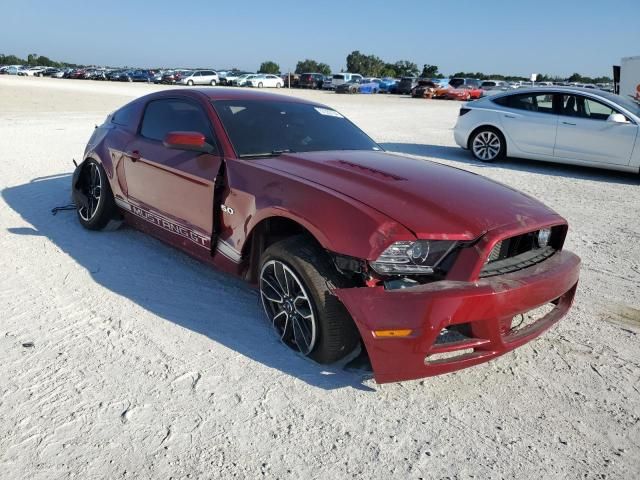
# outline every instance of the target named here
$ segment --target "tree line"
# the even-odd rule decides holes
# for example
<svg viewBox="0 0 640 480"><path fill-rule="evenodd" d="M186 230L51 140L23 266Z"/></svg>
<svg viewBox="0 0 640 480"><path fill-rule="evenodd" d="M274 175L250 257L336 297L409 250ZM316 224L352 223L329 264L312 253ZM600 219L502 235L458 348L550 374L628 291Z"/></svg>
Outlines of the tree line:
<svg viewBox="0 0 640 480"><path fill-rule="evenodd" d="M27 56L27 60L14 55L8 55L0 54L0 65L27 65L31 66L62 67L79 67L82 65L52 60L45 56L32 53Z"/></svg>
<svg viewBox="0 0 640 480"><path fill-rule="evenodd" d="M387 62L375 55L364 54L357 50L346 56L346 71L360 74L367 77L390 77L397 78L405 76L419 76L425 78L444 78L437 65L424 64L421 70L416 63L406 60L401 60L391 63ZM587 83L609 83L613 81L609 76L593 77L585 76L575 72L570 77L566 78L544 74L538 74L537 81L561 81ZM331 74L331 70L328 64L311 59L307 59L296 62L295 74L307 73L321 73L325 75ZM450 76L457 77L476 78L482 80L489 79L511 81L529 81L529 77L515 75L495 74L486 74L482 72L467 72L459 71ZM261 63L259 73L280 73L280 68L278 64L272 61Z"/></svg>

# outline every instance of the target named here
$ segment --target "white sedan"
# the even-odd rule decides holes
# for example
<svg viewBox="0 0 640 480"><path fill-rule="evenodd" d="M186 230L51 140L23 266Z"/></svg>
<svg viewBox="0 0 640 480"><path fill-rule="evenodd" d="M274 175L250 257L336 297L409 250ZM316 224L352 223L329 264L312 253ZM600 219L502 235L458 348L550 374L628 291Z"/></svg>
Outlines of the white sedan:
<svg viewBox="0 0 640 480"><path fill-rule="evenodd" d="M280 88L285 84L282 78L278 76L270 74L258 74L254 75L247 79L247 86L255 87L259 88L266 87Z"/></svg>
<svg viewBox="0 0 640 480"><path fill-rule="evenodd" d="M603 91L566 87L542 87L492 95L463 105L454 130L455 142L463 148L469 149L478 160L489 162L508 156L537 160L597 167L638 173L640 169L640 105L630 99Z"/></svg>

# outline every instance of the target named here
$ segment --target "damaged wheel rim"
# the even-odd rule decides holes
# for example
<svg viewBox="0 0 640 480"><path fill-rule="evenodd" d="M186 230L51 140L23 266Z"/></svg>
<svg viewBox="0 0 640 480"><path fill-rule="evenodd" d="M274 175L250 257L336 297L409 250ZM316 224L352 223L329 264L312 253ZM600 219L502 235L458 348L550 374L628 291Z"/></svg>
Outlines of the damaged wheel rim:
<svg viewBox="0 0 640 480"><path fill-rule="evenodd" d="M292 270L282 262L276 260L272 260L264 264L260 277L260 290L262 303L268 318L281 340L291 348L298 351L304 355L310 354L316 343L317 330L315 317L309 295L303 284Z"/></svg>
<svg viewBox="0 0 640 480"><path fill-rule="evenodd" d="M82 182L82 191L87 199L87 205L83 205L78 208L78 212L82 219L89 222L96 214L100 204L102 185L102 180L98 165L95 163L89 163L88 168L83 172L84 176L84 180Z"/></svg>

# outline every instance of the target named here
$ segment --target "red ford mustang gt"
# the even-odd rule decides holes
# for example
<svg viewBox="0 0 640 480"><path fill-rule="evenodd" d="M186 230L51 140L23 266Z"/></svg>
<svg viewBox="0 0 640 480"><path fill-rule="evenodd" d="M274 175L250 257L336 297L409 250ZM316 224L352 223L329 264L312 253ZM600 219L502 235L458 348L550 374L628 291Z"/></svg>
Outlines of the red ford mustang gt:
<svg viewBox="0 0 640 480"><path fill-rule="evenodd" d="M291 348L321 363L333 363L362 348L368 353L377 382L401 381L453 371L492 359L532 340L559 320L570 308L578 282L579 258L562 249L567 229L567 221L534 199L483 177L435 163L389 154L337 111L319 104L279 95L222 89L190 90L161 91L135 100L113 113L95 130L73 178L73 194L80 223L88 229L100 229L122 220L202 260L258 285L265 313L282 341Z"/></svg>

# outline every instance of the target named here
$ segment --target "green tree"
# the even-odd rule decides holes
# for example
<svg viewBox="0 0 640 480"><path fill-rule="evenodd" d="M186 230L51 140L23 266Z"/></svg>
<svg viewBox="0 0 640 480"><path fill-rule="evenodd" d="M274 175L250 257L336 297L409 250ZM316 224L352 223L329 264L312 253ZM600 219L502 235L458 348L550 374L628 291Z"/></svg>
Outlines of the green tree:
<svg viewBox="0 0 640 480"><path fill-rule="evenodd" d="M295 72L296 74L309 73L321 73L325 75L330 75L331 71L330 67L324 63L320 63L314 60L308 59L302 61L298 61L296 67Z"/></svg>
<svg viewBox="0 0 640 480"><path fill-rule="evenodd" d="M481 80L484 80L489 78L490 77L485 74L480 72L457 72L452 75L452 77L473 78Z"/></svg>
<svg viewBox="0 0 640 480"><path fill-rule="evenodd" d="M318 63L318 68L317 70L318 72L323 74L324 75L329 75L333 72L331 72L331 68L328 64L324 63Z"/></svg>
<svg viewBox="0 0 640 480"><path fill-rule="evenodd" d="M25 60L18 57L14 55L0 55L0 64L5 65L9 65L22 64L26 63Z"/></svg>
<svg viewBox="0 0 640 480"><path fill-rule="evenodd" d="M34 53L32 53L28 55L27 60L28 65L36 65L37 57L38 59L38 54Z"/></svg>
<svg viewBox="0 0 640 480"><path fill-rule="evenodd" d="M38 56L36 60L35 60L37 65L41 66L45 66L49 67L54 66L59 66L59 62L55 62L45 56Z"/></svg>
<svg viewBox="0 0 640 480"><path fill-rule="evenodd" d="M394 64L387 64L389 63L385 64L380 73L380 77L388 77L395 78L399 76L397 72Z"/></svg>
<svg viewBox="0 0 640 480"><path fill-rule="evenodd" d="M258 73L272 74L276 74L280 73L280 66L276 63L272 61L264 61L260 66Z"/></svg>
<svg viewBox="0 0 640 480"><path fill-rule="evenodd" d="M371 76L380 77L385 67L385 63L378 57L374 55L365 55L358 51L353 51L348 55L346 60L347 66L347 72L356 73L366 76Z"/></svg>
<svg viewBox="0 0 640 480"><path fill-rule="evenodd" d="M443 76L439 73L438 69L439 69L437 65L424 64L422 71L420 75L421 77L426 78L442 78Z"/></svg>
<svg viewBox="0 0 640 480"><path fill-rule="evenodd" d="M408 76L418 76L419 70L416 64L407 60L401 60L394 63L393 66L397 77Z"/></svg>
<svg viewBox="0 0 640 480"><path fill-rule="evenodd" d="M584 77L580 74L578 73L574 73L569 77L568 76L567 81L570 82L582 82L584 81Z"/></svg>

